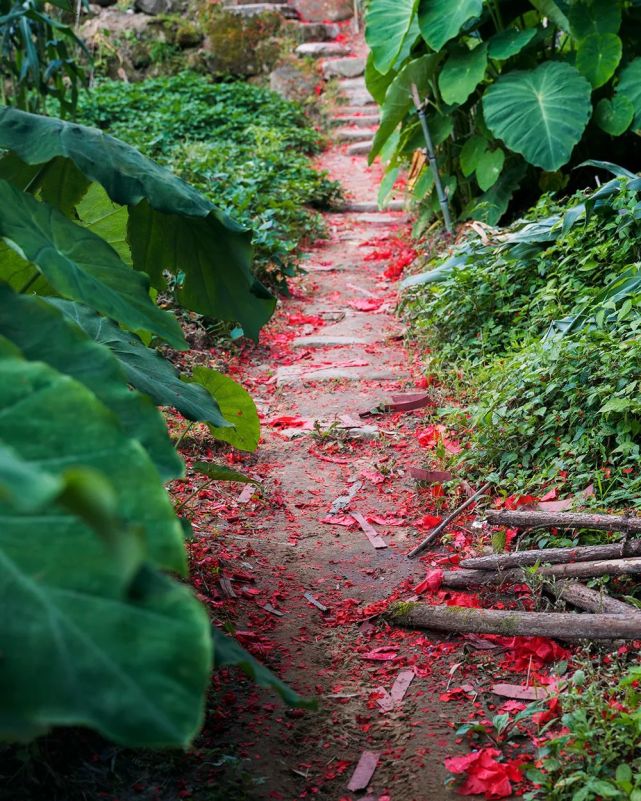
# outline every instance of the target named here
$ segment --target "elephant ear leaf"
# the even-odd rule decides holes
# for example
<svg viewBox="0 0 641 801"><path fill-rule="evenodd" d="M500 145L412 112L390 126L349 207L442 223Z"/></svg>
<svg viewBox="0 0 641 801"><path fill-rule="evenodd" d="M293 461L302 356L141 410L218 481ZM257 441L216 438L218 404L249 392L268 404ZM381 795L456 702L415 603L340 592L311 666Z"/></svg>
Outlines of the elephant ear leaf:
<svg viewBox="0 0 641 801"><path fill-rule="evenodd" d="M249 234L190 186L128 145L98 130L57 119L30 114L13 108L3 108L0 112L0 148L10 151L28 165L43 165L56 158L70 160L83 176L103 187L113 202L129 208L129 239L135 268L149 274L155 287L164 288L163 270L185 274L180 290L181 301L192 310L211 317L240 323L247 334L255 338L260 328L270 317L275 307L275 300L251 272L252 251Z"/></svg>
<svg viewBox="0 0 641 801"><path fill-rule="evenodd" d="M365 38L373 56L373 62L378 72L384 75L389 72L396 62L400 53L415 16L418 0L370 0L367 9L365 23Z"/></svg>
<svg viewBox="0 0 641 801"><path fill-rule="evenodd" d="M418 11L421 34L427 43L434 51L439 52L447 42L457 36L464 24L469 20L482 14L483 0L459 0L455 3L450 0L420 0Z"/></svg>
<svg viewBox="0 0 641 801"><path fill-rule="evenodd" d="M587 80L571 65L559 62L548 62L531 71L515 71L505 74L485 92L483 99L483 112L488 128L513 151L521 154L530 163L547 171L556 171L569 160L572 150L581 138L591 114L591 87Z"/></svg>

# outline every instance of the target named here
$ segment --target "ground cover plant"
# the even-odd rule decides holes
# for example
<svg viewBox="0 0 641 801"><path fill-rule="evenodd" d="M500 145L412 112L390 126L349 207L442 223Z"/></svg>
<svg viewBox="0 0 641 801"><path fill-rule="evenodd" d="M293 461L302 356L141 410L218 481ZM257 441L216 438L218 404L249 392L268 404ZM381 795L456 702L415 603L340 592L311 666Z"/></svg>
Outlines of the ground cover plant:
<svg viewBox="0 0 641 801"><path fill-rule="evenodd" d="M638 78L641 65L637 45L641 28L641 10L636 2L617 0L534 0L516 3L502 0L403 0L370 0L366 16L366 38L370 51L367 72L368 87L382 108L382 121L370 154L371 160L382 151L392 170L423 146L423 139L410 94L412 83L426 101L428 118L450 202L456 213L495 224L505 214L518 187L523 187L526 200L532 202L541 190L565 185L569 179L569 169L584 159L604 157L615 141L619 160L634 163L639 147L635 136L641 113ZM429 164L414 187L416 198L422 203L425 222L439 209Z"/></svg>
<svg viewBox="0 0 641 801"><path fill-rule="evenodd" d="M324 229L320 216L313 210L328 207L338 196L338 185L311 167L309 156L319 151L321 139L305 118L302 108L264 89L239 82L213 84L204 77L193 73L182 73L176 76L129 84L116 81L106 81L98 84L82 104L81 118L127 141L149 156L168 166L237 220L252 229L256 274L272 285L284 289L287 277L295 273L298 247L303 240L313 240L323 235Z"/></svg>

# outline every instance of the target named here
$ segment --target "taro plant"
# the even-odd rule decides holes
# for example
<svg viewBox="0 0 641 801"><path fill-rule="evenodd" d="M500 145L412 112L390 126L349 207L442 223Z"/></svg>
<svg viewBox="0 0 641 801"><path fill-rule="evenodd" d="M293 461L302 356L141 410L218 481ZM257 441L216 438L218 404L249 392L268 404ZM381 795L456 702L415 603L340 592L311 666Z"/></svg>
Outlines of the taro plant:
<svg viewBox="0 0 641 801"><path fill-rule="evenodd" d="M186 347L178 321L150 299L150 282L160 288L170 270L184 274L179 292L185 303L241 324L254 335L271 312L274 302L250 274L250 236L191 188L126 144L84 127L5 108L0 111L0 239L0 407L0 594L2 598L0 681L0 738L26 741L60 725L86 725L125 745L185 746L199 730L210 669L215 664L238 663L293 702L301 700L214 628L189 590L173 576L185 576L184 522L178 518L162 483L184 475L184 466L171 442L157 405L175 407L188 419L205 421L215 437L251 451L258 440L258 417L247 392L225 376L203 369L188 382L147 343L163 342L179 350ZM238 479L207 464L204 471L219 478Z"/></svg>
<svg viewBox="0 0 641 801"><path fill-rule="evenodd" d="M392 171L424 144L408 90L414 83L428 103L428 119L451 203L463 218L473 218L496 224L508 209L516 189L526 185L531 197L538 181L539 191L565 186L569 169L584 158L611 149L615 137L620 160L637 143L633 135L641 126L641 57L637 55L641 23L641 5L635 0L523 0L369 0L366 19L366 37L370 50L365 79L371 92L382 107L382 120L370 154L370 160L382 153ZM414 197L423 204L423 221L428 221L438 204L429 165L414 184Z"/></svg>

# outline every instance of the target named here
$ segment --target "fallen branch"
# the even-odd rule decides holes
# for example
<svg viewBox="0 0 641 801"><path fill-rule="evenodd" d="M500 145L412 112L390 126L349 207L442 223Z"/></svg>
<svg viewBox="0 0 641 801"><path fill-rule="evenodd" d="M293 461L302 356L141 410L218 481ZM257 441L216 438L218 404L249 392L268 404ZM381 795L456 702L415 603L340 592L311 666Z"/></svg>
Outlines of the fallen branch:
<svg viewBox="0 0 641 801"><path fill-rule="evenodd" d="M621 614L628 615L641 615L641 610L623 601L611 597L605 593L594 590L580 583L563 580L544 584L544 590L562 600L578 608L595 613Z"/></svg>
<svg viewBox="0 0 641 801"><path fill-rule="evenodd" d="M447 606L431 606L423 604L401 604L392 614L393 622L410 628L414 627L459 633L495 634L511 636L540 636L571 640L596 639L601 640L624 639L637 639L641 637L641 615L628 618L622 615L611 614L538 613L515 611L492 610Z"/></svg>
<svg viewBox="0 0 641 801"><path fill-rule="evenodd" d="M641 518L612 515L560 512L531 511L523 510L510 511L500 510L488 510L485 515L487 522L493 525L503 525L518 528L533 528L552 527L564 529L573 529L577 528L586 529L632 532L641 532Z"/></svg>
<svg viewBox="0 0 641 801"><path fill-rule="evenodd" d="M604 576L619 576L635 574L641 574L641 558L608 560L555 565L537 568L535 575L542 577L571 578L582 578ZM508 570L499 570L495 571L462 569L454 571L443 571L442 584L448 587L460 589L465 589L475 585L486 585L523 582L526 575L523 569L515 568Z"/></svg>
<svg viewBox="0 0 641 801"><path fill-rule="evenodd" d="M530 550L498 555L494 554L490 555L465 559L460 562L462 568L489 570L534 565L538 563L558 564L621 558L641 555L641 539L633 539L605 545L568 547Z"/></svg>
<svg viewBox="0 0 641 801"><path fill-rule="evenodd" d="M414 558L429 546L447 527L451 522L455 519L467 508L480 497L487 492L491 485L487 483L458 507L436 527L430 533L430 534L408 553L408 558Z"/></svg>

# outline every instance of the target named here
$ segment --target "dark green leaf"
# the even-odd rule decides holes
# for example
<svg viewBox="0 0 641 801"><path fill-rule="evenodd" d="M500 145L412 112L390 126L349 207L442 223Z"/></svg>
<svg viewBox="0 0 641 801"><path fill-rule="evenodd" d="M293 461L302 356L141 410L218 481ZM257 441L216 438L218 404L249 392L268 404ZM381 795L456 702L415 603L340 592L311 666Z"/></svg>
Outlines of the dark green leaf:
<svg viewBox="0 0 641 801"><path fill-rule="evenodd" d="M622 53L622 42L616 34L593 34L580 41L576 56L576 67L591 83L594 89L603 86L612 77L621 59Z"/></svg>
<svg viewBox="0 0 641 801"><path fill-rule="evenodd" d="M480 15L482 11L483 0L426 0L420 0L418 10L420 31L427 44L438 53L448 41L456 36L467 21Z"/></svg>
<svg viewBox="0 0 641 801"><path fill-rule="evenodd" d="M226 481L244 483L251 483L258 486L259 482L242 473L223 465L204 462L197 462L193 464L193 469L211 479L221 481Z"/></svg>
<svg viewBox="0 0 641 801"><path fill-rule="evenodd" d="M366 41L372 53L375 67L380 73L385 74L393 67L396 62L414 17L418 0L370 0L367 7L365 22L365 35Z"/></svg>
<svg viewBox="0 0 641 801"><path fill-rule="evenodd" d="M483 80L487 66L487 45L480 44L473 49L459 48L451 53L440 71L438 83L443 99L449 105L463 104L478 85Z"/></svg>

